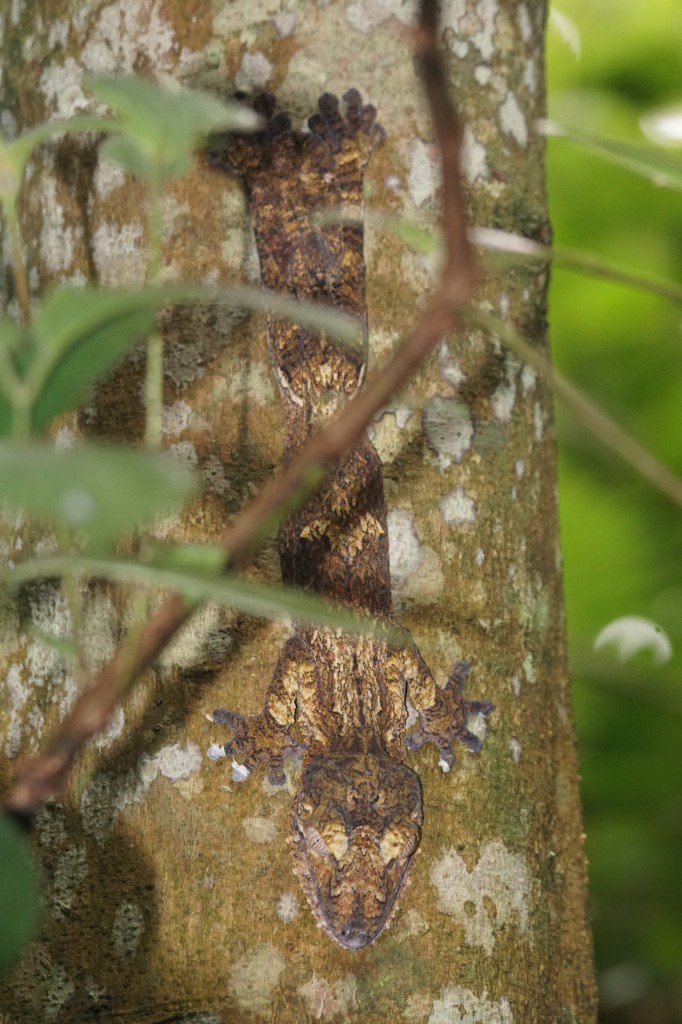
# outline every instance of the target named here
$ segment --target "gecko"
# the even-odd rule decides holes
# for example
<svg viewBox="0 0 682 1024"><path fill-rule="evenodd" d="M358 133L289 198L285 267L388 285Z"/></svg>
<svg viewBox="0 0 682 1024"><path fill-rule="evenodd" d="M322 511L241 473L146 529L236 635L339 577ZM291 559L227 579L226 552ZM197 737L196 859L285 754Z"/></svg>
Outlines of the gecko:
<svg viewBox="0 0 682 1024"><path fill-rule="evenodd" d="M241 780L263 764L273 785L285 782L284 759L289 754L303 758L300 782L293 798L289 839L294 868L318 924L338 945L355 951L375 941L388 925L410 873L424 823L420 777L403 761L404 749L415 751L428 741L438 746L440 767L447 772L453 763L455 740L478 752L482 743L466 726L470 714L489 715L495 708L489 700L467 700L461 693L469 664L458 661L444 687L438 686L416 646L299 623L281 651L260 713L248 717L220 707L209 718L232 731L220 754L244 758L234 777ZM340 101L331 94L322 95L304 130L296 130L268 92L253 101L265 127L254 134L225 134L210 150L211 165L241 178L247 193L264 287L293 297L322 303L356 316L367 339L362 213L364 169L374 148L385 138L373 107L351 88ZM380 459L367 434L333 466L324 483L280 528L278 540L283 582L346 606L358 614L393 623L387 518ZM283 408L285 458L291 458L363 384L367 355L294 323L271 316L268 325L269 353ZM342 208L344 220L334 223L313 216L330 208ZM420 717L407 731L407 697Z"/></svg>

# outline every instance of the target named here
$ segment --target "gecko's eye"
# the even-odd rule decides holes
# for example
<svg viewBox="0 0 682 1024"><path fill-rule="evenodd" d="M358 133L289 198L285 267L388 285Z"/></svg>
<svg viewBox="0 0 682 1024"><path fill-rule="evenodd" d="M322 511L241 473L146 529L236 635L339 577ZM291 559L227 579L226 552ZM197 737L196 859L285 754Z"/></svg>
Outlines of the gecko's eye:
<svg viewBox="0 0 682 1024"><path fill-rule="evenodd" d="M319 832L313 828L308 828L305 834L306 842L309 848L315 852L326 856L329 852L327 846Z"/></svg>
<svg viewBox="0 0 682 1024"><path fill-rule="evenodd" d="M322 856L333 856L337 861L341 859L348 849L348 838L342 826L330 824L324 831L324 835L312 827L308 828L305 833L306 843L309 849Z"/></svg>
<svg viewBox="0 0 682 1024"><path fill-rule="evenodd" d="M386 866L398 858L405 859L413 852L417 845L418 839L418 832L408 827L403 826L390 828L384 833L379 842L379 848L382 861Z"/></svg>

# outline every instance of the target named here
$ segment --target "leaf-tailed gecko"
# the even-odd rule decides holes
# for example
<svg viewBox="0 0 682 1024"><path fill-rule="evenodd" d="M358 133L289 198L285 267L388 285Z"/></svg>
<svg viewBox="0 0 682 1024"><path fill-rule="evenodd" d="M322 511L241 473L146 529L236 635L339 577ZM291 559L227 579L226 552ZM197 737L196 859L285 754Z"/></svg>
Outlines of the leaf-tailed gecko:
<svg viewBox="0 0 682 1024"><path fill-rule="evenodd" d="M212 713L213 721L232 729L223 751L243 755L242 779L260 764L266 765L272 784L284 782L283 758L290 753L303 753L303 768L292 811L290 839L296 871L318 923L341 946L356 950L374 941L386 926L406 882L423 824L420 777L402 762L404 746L414 751L428 741L437 744L443 771L453 764L455 739L477 752L481 742L466 727L472 713L487 715L494 709L490 700L466 701L460 691L469 666L459 661L443 689L436 684L417 648L301 624L283 647L260 714L247 717L221 707ZM346 216L358 217L362 208L364 167L383 134L372 106L363 104L357 89L345 93L343 113L335 96L324 94L305 131L295 130L266 93L254 102L267 127L253 135L226 135L212 153L213 163L241 176L248 194L264 285L270 289L353 313L366 326L363 232L360 220L331 223L314 219L315 212L341 207ZM286 522L278 535L283 581L346 605L358 613L392 622L387 523L381 464L367 435L337 463L320 489ZM268 330L269 350L284 410L286 457L296 453L325 421L362 386L366 357L298 325L272 317ZM419 715L419 722L406 734L406 694ZM295 722L300 739L291 734Z"/></svg>

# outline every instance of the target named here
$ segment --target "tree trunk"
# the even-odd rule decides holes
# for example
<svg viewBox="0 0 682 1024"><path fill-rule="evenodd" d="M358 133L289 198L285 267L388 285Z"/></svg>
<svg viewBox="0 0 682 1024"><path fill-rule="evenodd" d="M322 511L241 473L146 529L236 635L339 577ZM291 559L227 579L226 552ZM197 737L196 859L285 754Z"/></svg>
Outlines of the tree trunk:
<svg viewBox="0 0 682 1024"><path fill-rule="evenodd" d="M306 1020L588 1024L595 1012L585 870L562 606L551 393L496 342L474 331L448 339L372 428L385 473L395 605L441 684L458 658L472 661L466 696L492 698L497 705L481 755L462 753L450 774L441 774L433 748L405 756L422 779L425 817L420 855L390 930L363 951L344 950L318 931L293 873L287 843L291 787L271 788L261 773L239 787L203 752L220 735L204 714L220 704L253 714L260 707L286 627L207 607L201 610L81 759L68 791L40 813L34 839L47 890L43 932L0 988L1 1024L126 1019L136 1022ZM295 119L314 112L318 95L354 87L377 106L387 137L368 165L369 205L431 228L437 223L438 159L411 49L412 6L387 0L269 3L145 0L90 4L4 2L4 127L24 130L51 114L66 116L86 107L82 86L84 72L148 73L224 94L267 86ZM208 308L174 315L166 325L165 442L201 471L207 489L182 522L164 524L165 535L196 542L216 539L233 513L277 470L282 455L282 424L260 319ZM473 223L547 239L543 147L533 125L544 112L542 47L545 10L541 1L449 0L442 11L442 42L453 92L466 128L465 168ZM120 284L140 281L145 254L141 188L100 159L89 143L68 138L38 154L22 210L33 285L43 290L54 279ZM191 175L166 190L165 269L166 278L223 281L258 277L241 187L197 163ZM59 636L69 629L58 592L44 585L3 618L6 700L0 711L7 758L34 750L74 699L75 685L58 656L23 632L30 618ZM371 224L365 241L372 364L378 366L412 321L435 276L431 263ZM86 435L137 441L142 431L139 355L100 388L90 408L54 428L58 444ZM476 301L543 339L547 272L519 268L485 278ZM122 637L125 604L111 592L89 587L84 598L89 664L100 665ZM250 571L261 579L279 578L275 543L262 550Z"/></svg>

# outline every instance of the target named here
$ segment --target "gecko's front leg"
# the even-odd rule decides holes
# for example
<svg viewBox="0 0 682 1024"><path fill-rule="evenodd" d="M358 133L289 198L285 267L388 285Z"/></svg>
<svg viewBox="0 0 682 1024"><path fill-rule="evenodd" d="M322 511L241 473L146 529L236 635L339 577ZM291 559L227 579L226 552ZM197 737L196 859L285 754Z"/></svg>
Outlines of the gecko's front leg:
<svg viewBox="0 0 682 1024"><path fill-rule="evenodd" d="M216 724L227 725L233 733L232 739L225 743L223 749L228 756L239 754L243 756L243 766L249 774L261 764L267 766L269 782L274 785L281 785L286 780L283 765L286 755L302 756L304 748L290 733L296 714L296 701L302 657L300 644L294 636L286 644L278 661L270 684L267 691L263 710L255 715L247 716L222 708L214 710L211 717Z"/></svg>
<svg viewBox="0 0 682 1024"><path fill-rule="evenodd" d="M418 722L405 736L405 745L413 752L429 742L435 743L439 751L439 763L444 772L449 770L455 760L454 741L462 742L471 752L480 751L482 742L467 726L468 717L477 713L487 717L496 707L490 700L466 700L462 694L462 685L469 672L469 662L457 662L443 689L438 687L417 649L404 649L400 656L401 669L407 684L408 694L420 717Z"/></svg>

